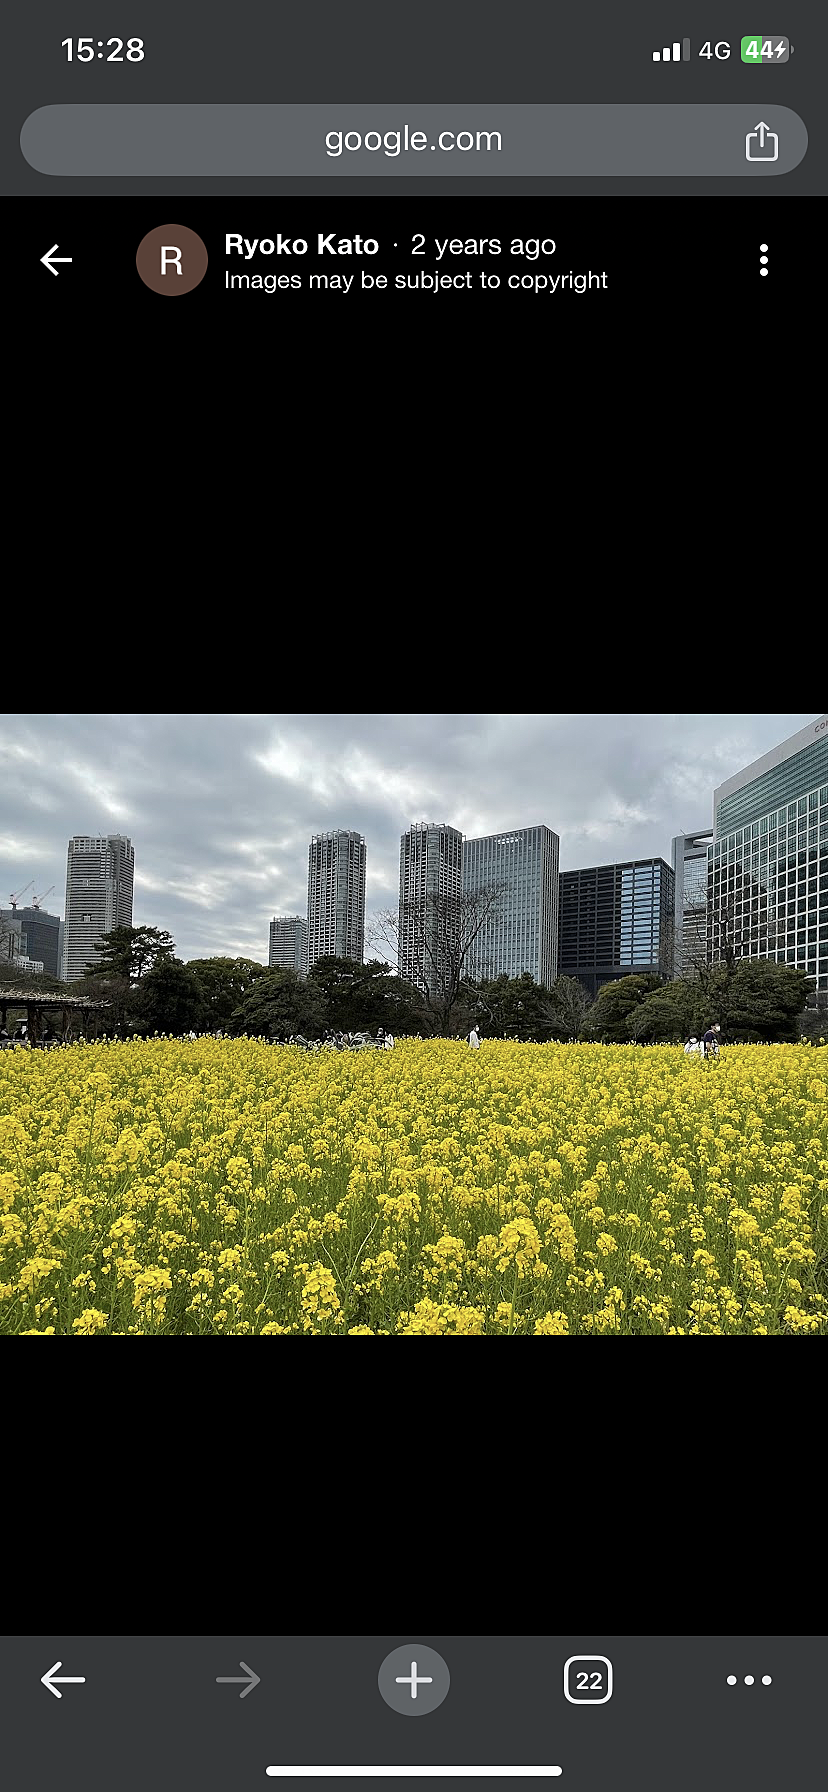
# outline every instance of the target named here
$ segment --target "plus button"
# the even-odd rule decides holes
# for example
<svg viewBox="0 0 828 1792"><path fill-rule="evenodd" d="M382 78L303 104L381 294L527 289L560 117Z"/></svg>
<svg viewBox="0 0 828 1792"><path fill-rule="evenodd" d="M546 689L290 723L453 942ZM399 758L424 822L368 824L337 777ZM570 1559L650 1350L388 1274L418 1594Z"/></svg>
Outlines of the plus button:
<svg viewBox="0 0 828 1792"><path fill-rule="evenodd" d="M447 1664L440 1654L427 1643L414 1637L403 1642L386 1656L379 1669L377 1681L379 1694L388 1706L403 1717L414 1719L425 1717L437 1710L450 1692L450 1672Z"/></svg>
<svg viewBox="0 0 828 1792"><path fill-rule="evenodd" d="M411 1662L411 1676L395 1676L396 1684L410 1684L411 1688L411 1695L412 1699L416 1699L418 1685L428 1684L432 1684L432 1676L422 1676L418 1678L417 1673L417 1666L416 1662Z"/></svg>

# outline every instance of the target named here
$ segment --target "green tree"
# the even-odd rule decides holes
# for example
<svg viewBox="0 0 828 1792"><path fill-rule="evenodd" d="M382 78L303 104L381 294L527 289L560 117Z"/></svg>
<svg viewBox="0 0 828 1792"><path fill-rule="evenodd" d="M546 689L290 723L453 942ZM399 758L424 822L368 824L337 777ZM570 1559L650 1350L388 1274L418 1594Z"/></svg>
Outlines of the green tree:
<svg viewBox="0 0 828 1792"><path fill-rule="evenodd" d="M202 993L196 981L181 960L163 955L154 967L142 976L140 988L135 999L136 1018L142 1031L149 1033L154 1031L179 1034L201 1026L204 1012Z"/></svg>
<svg viewBox="0 0 828 1792"><path fill-rule="evenodd" d="M174 940L168 931L147 926L135 927L121 926L100 935L99 956L85 966L87 974L94 974L127 977L131 983L137 983L163 959L171 960L175 950Z"/></svg>
<svg viewBox="0 0 828 1792"><path fill-rule="evenodd" d="M631 1010L627 1020L627 1036L640 1041L676 1042L686 1040L692 1032L699 1037L703 1028L704 999L695 983L688 978L668 983L653 991Z"/></svg>
<svg viewBox="0 0 828 1792"><path fill-rule="evenodd" d="M374 1017L373 1010L379 1009L381 1016L383 982L390 977L388 965L374 959L367 964L344 956L323 955L310 967L307 982L324 997L326 1022L331 1028L354 1030L371 1026Z"/></svg>
<svg viewBox="0 0 828 1792"><path fill-rule="evenodd" d="M767 960L743 958L706 967L703 978L696 975L662 985L627 1010L625 1024L626 1035L640 1041L676 1042L694 1032L698 1038L715 1021L722 1026L722 1042L795 1041L800 1035L806 994L811 985L802 971ZM618 984L604 986L608 990L618 990Z"/></svg>
<svg viewBox="0 0 828 1792"><path fill-rule="evenodd" d="M800 1037L817 1046L828 1044L828 989L811 993L807 999L806 1008L799 1018L799 1029Z"/></svg>
<svg viewBox="0 0 828 1792"><path fill-rule="evenodd" d="M461 992L464 999L459 1015L461 1032L466 1030L466 1021L479 1021L483 1027L498 1035L523 1040L542 1040L550 1037L550 992L536 982L531 972L524 972L512 979L504 973L496 978L464 981Z"/></svg>
<svg viewBox="0 0 828 1792"><path fill-rule="evenodd" d="M457 1033L467 1034L473 1024L478 1024L493 1035L505 1034L510 1005L508 992L510 979L504 974L498 977L480 978L465 977L462 981L458 1003L453 1016L453 1022Z"/></svg>
<svg viewBox="0 0 828 1792"><path fill-rule="evenodd" d="M308 978L302 980L292 968L271 969L256 980L252 990L237 1007L230 1020L233 1032L285 1039L296 1033L303 1033L307 1038L317 1037L323 1029L326 1015L325 994Z"/></svg>
<svg viewBox="0 0 828 1792"><path fill-rule="evenodd" d="M266 974L266 967L248 958L215 957L189 960L186 967L195 980L201 992L204 1005L204 1024L212 1031L226 1029L235 1010L253 990L256 980Z"/></svg>
<svg viewBox="0 0 828 1792"><path fill-rule="evenodd" d="M800 1035L799 1016L805 1011L807 994L814 989L814 983L801 969L767 960L744 958L737 963L728 987L727 1039L748 1042L794 1042Z"/></svg>
<svg viewBox="0 0 828 1792"><path fill-rule="evenodd" d="M589 1030L591 1036L609 1042L623 1042L629 1040L628 1023L634 1009L654 990L661 986L661 980L654 974L633 974L604 984L599 991L591 1013Z"/></svg>
<svg viewBox="0 0 828 1792"><path fill-rule="evenodd" d="M101 1027L109 1034L116 1032L127 1034L137 1029L139 1020L138 1011L137 990L126 975L88 973L84 977L74 980L68 987L73 996L88 997L92 1002L103 1004L100 1019Z"/></svg>
<svg viewBox="0 0 828 1792"><path fill-rule="evenodd" d="M376 1020L377 1025L382 1024L386 1031L396 1035L412 1034L422 1031L423 1010L416 989L402 978L392 974L385 977L382 998L382 1011Z"/></svg>
<svg viewBox="0 0 828 1792"><path fill-rule="evenodd" d="M415 1030L418 1024L420 1008L415 990L392 972L386 962L371 959L366 964L346 957L326 955L315 961L308 974L308 983L321 991L325 1001L325 1024L335 1030L375 1030L381 1025L388 1031L399 1033Z"/></svg>
<svg viewBox="0 0 828 1792"><path fill-rule="evenodd" d="M688 911L686 934L681 946L679 961L691 977L698 980L708 1012L715 1006L724 1037L732 1036L731 1003L734 998L734 981L738 967L744 960L758 962L756 955L770 953L774 948L778 933L778 924L769 892L761 879L756 878L746 864L739 862L734 868L733 884L716 896L709 896L704 905L692 905Z"/></svg>

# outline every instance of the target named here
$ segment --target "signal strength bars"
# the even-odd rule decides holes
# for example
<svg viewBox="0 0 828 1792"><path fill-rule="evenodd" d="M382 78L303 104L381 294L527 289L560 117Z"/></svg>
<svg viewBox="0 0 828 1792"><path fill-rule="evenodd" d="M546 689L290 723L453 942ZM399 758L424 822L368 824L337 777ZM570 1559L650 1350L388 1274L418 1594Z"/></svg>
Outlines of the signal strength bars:
<svg viewBox="0 0 828 1792"><path fill-rule="evenodd" d="M660 50L652 51L652 61L657 62L676 62L690 59L690 40L688 36L680 42L674 41L671 49L669 45Z"/></svg>

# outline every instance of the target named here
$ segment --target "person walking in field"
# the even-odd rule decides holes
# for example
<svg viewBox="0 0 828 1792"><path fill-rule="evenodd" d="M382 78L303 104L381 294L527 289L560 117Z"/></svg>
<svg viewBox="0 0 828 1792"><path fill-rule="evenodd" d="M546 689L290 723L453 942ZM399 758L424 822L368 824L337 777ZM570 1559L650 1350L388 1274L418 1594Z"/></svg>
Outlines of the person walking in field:
<svg viewBox="0 0 828 1792"><path fill-rule="evenodd" d="M705 1058L719 1058L719 1043L718 1036L721 1030L720 1023L714 1023L703 1035L702 1041Z"/></svg>
<svg viewBox="0 0 828 1792"><path fill-rule="evenodd" d="M480 1045L480 1039L477 1024L474 1024L468 1036L468 1044L471 1049L479 1049Z"/></svg>
<svg viewBox="0 0 828 1792"><path fill-rule="evenodd" d="M691 1035L688 1039L684 1047L684 1051L685 1055L703 1055L704 1047L695 1035Z"/></svg>
<svg viewBox="0 0 828 1792"><path fill-rule="evenodd" d="M392 1033L388 1032L385 1036L384 1041L384 1050L390 1050L394 1049L395 1041Z"/></svg>

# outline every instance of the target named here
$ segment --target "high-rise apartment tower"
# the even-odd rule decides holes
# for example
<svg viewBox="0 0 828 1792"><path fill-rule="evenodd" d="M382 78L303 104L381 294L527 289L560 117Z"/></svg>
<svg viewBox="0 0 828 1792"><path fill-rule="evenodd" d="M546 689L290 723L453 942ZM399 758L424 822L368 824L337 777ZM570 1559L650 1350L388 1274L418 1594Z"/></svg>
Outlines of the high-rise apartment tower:
<svg viewBox="0 0 828 1792"><path fill-rule="evenodd" d="M364 955L365 893L366 858L364 837L355 831L335 830L313 836L309 849L307 929L308 933L308 969L321 957L331 955L349 957L362 963Z"/></svg>
<svg viewBox="0 0 828 1792"><path fill-rule="evenodd" d="M96 961L101 935L116 927L132 925L134 853L130 839L120 835L104 836L75 836L70 840L68 850L62 975L65 981L74 981L83 976L87 962Z"/></svg>

